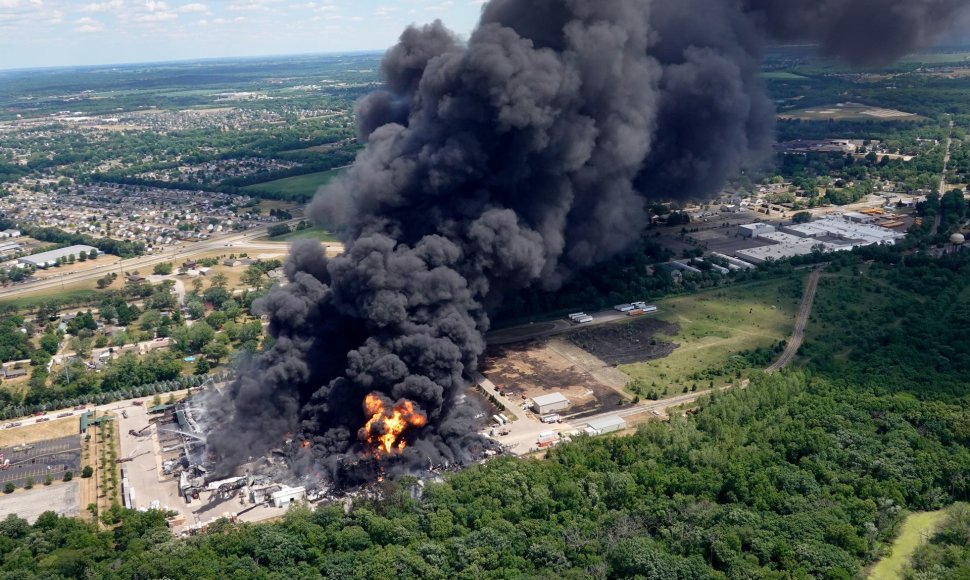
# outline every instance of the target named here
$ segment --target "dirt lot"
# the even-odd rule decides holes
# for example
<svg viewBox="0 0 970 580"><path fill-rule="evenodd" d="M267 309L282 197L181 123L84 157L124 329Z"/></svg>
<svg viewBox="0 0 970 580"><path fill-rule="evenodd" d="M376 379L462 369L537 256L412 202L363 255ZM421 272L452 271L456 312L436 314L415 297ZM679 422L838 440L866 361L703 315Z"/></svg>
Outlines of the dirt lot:
<svg viewBox="0 0 970 580"><path fill-rule="evenodd" d="M626 323L615 323L570 333L568 338L573 344L597 357L609 365L629 364L667 357L679 345L657 339L658 335L674 336L679 330L677 325L655 318L641 317Z"/></svg>
<svg viewBox="0 0 970 580"><path fill-rule="evenodd" d="M616 371L586 352L582 359L570 351L575 347L567 342L553 339L528 342L490 348L486 353L483 374L511 399L525 403L526 399L559 391L571 401L572 406L561 414L570 416L601 411L605 408L613 407L626 398L621 391L625 376L617 372L618 377L612 377L610 371Z"/></svg>

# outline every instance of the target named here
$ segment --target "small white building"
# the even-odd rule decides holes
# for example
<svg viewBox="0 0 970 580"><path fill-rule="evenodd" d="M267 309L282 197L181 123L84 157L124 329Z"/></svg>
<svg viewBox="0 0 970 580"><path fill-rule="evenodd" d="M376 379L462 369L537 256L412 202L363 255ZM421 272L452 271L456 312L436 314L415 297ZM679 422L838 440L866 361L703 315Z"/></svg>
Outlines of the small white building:
<svg viewBox="0 0 970 580"><path fill-rule="evenodd" d="M616 415L611 415L606 417L592 419L588 421L586 431L592 435L599 435L622 430L626 428L626 423L624 419Z"/></svg>
<svg viewBox="0 0 970 580"><path fill-rule="evenodd" d="M21 236L21 231L16 229L7 229L0 232L0 238L15 238Z"/></svg>
<svg viewBox="0 0 970 580"><path fill-rule="evenodd" d="M776 232L775 227L766 223L754 223L750 224L746 224L739 226L739 233L744 237L754 238L767 233Z"/></svg>
<svg viewBox="0 0 970 580"><path fill-rule="evenodd" d="M532 397L533 409L539 416L556 412L568 408L571 403L561 392L556 392L551 394Z"/></svg>
<svg viewBox="0 0 970 580"><path fill-rule="evenodd" d="M285 487L282 489L272 494L271 498L274 507L281 508L287 507L294 503L306 501L306 491L304 487L291 488Z"/></svg>

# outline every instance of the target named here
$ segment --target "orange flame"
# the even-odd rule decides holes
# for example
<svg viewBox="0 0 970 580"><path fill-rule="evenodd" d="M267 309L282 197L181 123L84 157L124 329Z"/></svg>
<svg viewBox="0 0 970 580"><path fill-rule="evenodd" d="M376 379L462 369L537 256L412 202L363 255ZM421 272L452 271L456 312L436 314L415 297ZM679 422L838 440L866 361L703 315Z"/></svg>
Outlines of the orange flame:
<svg viewBox="0 0 970 580"><path fill-rule="evenodd" d="M370 418L361 430L360 437L375 447L375 453L385 453L390 454L395 451L399 452L406 448L406 442L403 437L406 430L411 427L421 427L427 424L427 417L418 410L412 401L402 400L392 406L382 397L374 392L365 396L364 407Z"/></svg>
<svg viewBox="0 0 970 580"><path fill-rule="evenodd" d="M302 448L309 448L310 446L310 442L309 440L305 440L303 441L302 442Z"/></svg>

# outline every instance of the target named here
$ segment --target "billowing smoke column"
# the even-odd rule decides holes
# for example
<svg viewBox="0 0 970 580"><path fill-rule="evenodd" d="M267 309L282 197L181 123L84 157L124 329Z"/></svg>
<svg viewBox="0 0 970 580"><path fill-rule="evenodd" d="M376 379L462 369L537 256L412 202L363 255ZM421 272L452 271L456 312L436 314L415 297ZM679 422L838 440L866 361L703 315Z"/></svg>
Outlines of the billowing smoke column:
<svg viewBox="0 0 970 580"><path fill-rule="evenodd" d="M897 0L494 0L485 6L479 28L463 43L439 23L407 29L382 62L386 88L361 100L357 108L360 137L367 145L344 178L315 197L310 210L317 220L342 226L347 253L327 262L318 244L296 245L287 266L289 285L275 288L261 305L275 341L229 390L218 427L209 437L210 450L230 466L267 451L289 435L309 441L301 466L347 480L358 458L371 457L404 468L465 459L483 444L471 427L472 409L460 403L465 379L483 353L489 314L509 290L536 283L554 289L573 272L618 253L642 234L645 198L682 198L707 194L769 144L773 113L757 77L762 42L768 30L782 38L816 40L825 52L862 63L894 58L931 39L966 2Z"/></svg>

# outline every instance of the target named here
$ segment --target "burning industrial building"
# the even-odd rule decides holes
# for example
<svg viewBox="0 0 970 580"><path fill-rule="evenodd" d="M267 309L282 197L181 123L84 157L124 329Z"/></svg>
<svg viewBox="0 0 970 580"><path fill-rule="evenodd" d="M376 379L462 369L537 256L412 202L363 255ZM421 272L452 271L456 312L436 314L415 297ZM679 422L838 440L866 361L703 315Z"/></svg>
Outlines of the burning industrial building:
<svg viewBox="0 0 970 580"><path fill-rule="evenodd" d="M889 60L933 39L966 5L958 0L493 0L484 6L480 24L465 42L438 23L407 29L382 61L385 88L362 99L357 108L359 135L366 147L342 178L318 194L309 209L316 220L340 227L347 251L329 261L317 243L295 244L286 267L288 283L273 289L257 308L269 318L270 343L209 408L208 452L223 472L283 445L293 476L352 482L398 472L472 461L491 446L474 428L475 409L463 402L466 379L483 353L490 314L510 291L536 283L553 290L576 271L619 253L642 234L645 200L704 196L747 162L769 150L774 113L759 80L760 51L766 38L815 41L825 53L859 64Z"/></svg>

